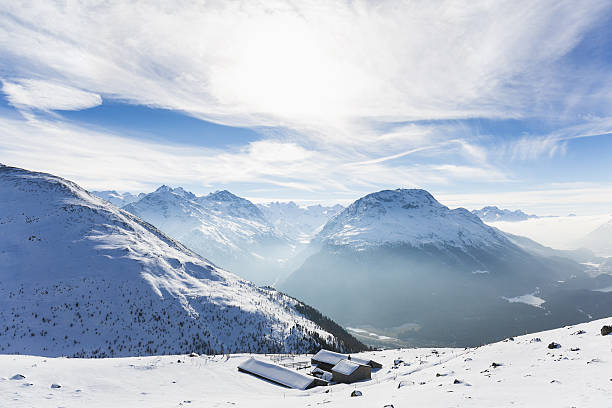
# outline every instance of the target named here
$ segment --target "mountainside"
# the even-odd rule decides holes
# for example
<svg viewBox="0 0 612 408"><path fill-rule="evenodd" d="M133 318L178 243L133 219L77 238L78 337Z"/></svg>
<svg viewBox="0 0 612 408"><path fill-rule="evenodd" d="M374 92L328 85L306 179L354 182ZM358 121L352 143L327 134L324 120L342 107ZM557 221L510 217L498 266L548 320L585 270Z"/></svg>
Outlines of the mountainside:
<svg viewBox="0 0 612 408"><path fill-rule="evenodd" d="M126 205L136 201L143 197L146 194L142 193L136 195L126 192L121 193L114 190L106 190L104 191L91 191L92 194L105 200L118 207L122 207Z"/></svg>
<svg viewBox="0 0 612 408"><path fill-rule="evenodd" d="M267 219L281 232L292 239L298 242L306 243L335 215L345 208L338 204L331 206L313 205L305 207L301 207L293 202L271 202L257 205Z"/></svg>
<svg viewBox="0 0 612 408"><path fill-rule="evenodd" d="M528 331L533 331L586 320L604 314L612 304L612 296L608 293L590 291L608 285L608 276L592 280L585 272L585 266L564 257L546 256L526 250L515 244L502 232L485 224L475 215L464 209L448 209L423 190L387 190L365 196L331 219L311 243L309 256L300 267L278 286L286 292L318 306L323 312L359 333L363 331L377 334L371 344L377 344L380 336L402 341L411 345L475 345Z"/></svg>
<svg viewBox="0 0 612 408"><path fill-rule="evenodd" d="M603 256L612 257L612 221L608 221L608 222L600 226L578 241L578 245L589 249L593 251L598 255Z"/></svg>
<svg viewBox="0 0 612 408"><path fill-rule="evenodd" d="M529 219L536 218L540 218L535 215L531 215L527 214L520 210L515 210L501 209L495 206L486 206L479 210L473 210L472 213L479 217L482 221L486 222L505 221L510 222L523 221Z"/></svg>
<svg viewBox="0 0 612 408"><path fill-rule="evenodd" d="M501 233L485 225L476 217L468 211L462 208L451 210L439 203L425 190L386 190L367 195L356 201L329 221L314 240L330 245L345 246L360 249L388 244L389 245L406 244L414 246L431 245L450 245L458 248L472 246L503 246L509 244L507 238Z"/></svg>
<svg viewBox="0 0 612 408"><path fill-rule="evenodd" d="M124 207L125 210L156 226L170 236L220 266L231 270L241 276L260 284L272 284L284 268L288 259L294 252L293 242L277 231L266 219L260 210L248 200L238 197L227 191L219 191L200 198L181 188L171 188L163 185L155 191Z"/></svg>
<svg viewBox="0 0 612 408"><path fill-rule="evenodd" d="M215 266L140 219L90 194L72 182L47 174L0 166L0 353L24 353L51 356L99 357L162 354L244 352L303 352L324 346L342 349L357 349L363 346L314 311L296 300L271 289L259 287ZM330 333L308 318L308 313L335 333Z"/></svg>

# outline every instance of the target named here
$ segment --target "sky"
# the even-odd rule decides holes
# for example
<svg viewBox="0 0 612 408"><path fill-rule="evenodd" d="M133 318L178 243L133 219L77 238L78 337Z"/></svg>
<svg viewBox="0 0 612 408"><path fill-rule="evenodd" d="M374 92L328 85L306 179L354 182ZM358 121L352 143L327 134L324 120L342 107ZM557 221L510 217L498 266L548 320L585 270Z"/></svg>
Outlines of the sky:
<svg viewBox="0 0 612 408"><path fill-rule="evenodd" d="M449 207L478 208L489 204L541 215L612 214L612 3L608 1L377 1L200 1L138 2L2 2L0 10L0 163L60 175L92 190L151 191L161 184L183 187L199 195L224 188L256 202L293 200L299 203L347 203L373 191L398 188L424 188Z"/></svg>

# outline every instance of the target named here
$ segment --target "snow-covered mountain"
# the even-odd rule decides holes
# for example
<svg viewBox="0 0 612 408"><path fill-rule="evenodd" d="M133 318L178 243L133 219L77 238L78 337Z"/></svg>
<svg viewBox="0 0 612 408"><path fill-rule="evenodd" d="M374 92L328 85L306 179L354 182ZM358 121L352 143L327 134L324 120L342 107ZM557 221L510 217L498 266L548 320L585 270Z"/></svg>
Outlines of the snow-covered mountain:
<svg viewBox="0 0 612 408"><path fill-rule="evenodd" d="M282 352L313 350L323 345L339 348L359 348L359 344L344 335L342 330L313 309L272 289L264 289L219 268L165 235L153 226L93 195L71 182L48 174L0 166L0 353L25 353L50 356L119 356L184 353L194 351L200 353L218 353L239 351Z"/></svg>
<svg viewBox="0 0 612 408"><path fill-rule="evenodd" d="M302 207L293 202L271 202L257 205L264 215L277 229L287 236L296 241L302 243L306 243L335 215L345 208L338 204L331 206L314 205Z"/></svg>
<svg viewBox="0 0 612 408"><path fill-rule="evenodd" d="M272 356L268 355L236 354L224 356L155 356L138 358L74 359L0 355L0 396L6 396L7 406L18 408L72 406L102 407L115 406L144 407L164 407L179 406L273 408L325 406L334 408L413 407L610 407L612 361L611 350L612 335L601 336L601 327L612 324L612 317L591 322L523 335L477 348L411 348L363 352L352 356L381 363L384 369L372 371L372 380L351 384L335 384L303 390L289 389L238 370L238 366L252 357L270 363L310 365L311 355ZM312 367L295 371L303 374L311 371ZM350 395L357 390L362 395L355 397ZM50 388L55 383L61 388Z"/></svg>
<svg viewBox="0 0 612 408"><path fill-rule="evenodd" d="M487 222L494 222L498 221L515 222L529 220L527 219L539 218L538 216L534 215L527 214L520 210L515 210L501 209L496 206L486 206L481 209L473 210L472 213L479 217L482 221Z"/></svg>
<svg viewBox="0 0 612 408"><path fill-rule="evenodd" d="M586 320L602 314L606 307L612 307L612 293L592 293L590 289L609 286L609 275L591 279L585 272L585 266L566 258L528 251L513 242L502 232L485 224L475 215L464 209L450 209L438 202L426 191L398 189L370 194L358 200L330 220L310 243L308 259L279 286L284 291L314 304L327 314L347 326L401 339L410 345L443 344L474 345L530 330L538 330Z"/></svg>
<svg viewBox="0 0 612 408"><path fill-rule="evenodd" d="M155 191L142 197L138 201L122 207L127 211L156 226L170 236L216 264L232 271L245 278L260 284L272 284L285 268L288 259L293 255L295 248L293 242L275 229L254 204L227 191L220 191L199 197L181 188L171 188L167 186L162 186Z"/></svg>
<svg viewBox="0 0 612 408"><path fill-rule="evenodd" d="M357 249L383 245L404 245L420 246L430 244L435 246L448 245L459 248L471 246L501 246L508 245L508 240L502 233L483 224L481 220L463 208L451 210L439 203L426 190L410 189L399 189L397 190L386 190L371 194L359 199L328 222L317 236L316 240L333 246L347 246Z"/></svg>
<svg viewBox="0 0 612 408"><path fill-rule="evenodd" d="M136 195L129 192L118 192L114 190L107 190L103 191L92 191L91 193L98 197L102 198L114 205L118 207L122 207L138 200L144 196L144 193L140 193Z"/></svg>

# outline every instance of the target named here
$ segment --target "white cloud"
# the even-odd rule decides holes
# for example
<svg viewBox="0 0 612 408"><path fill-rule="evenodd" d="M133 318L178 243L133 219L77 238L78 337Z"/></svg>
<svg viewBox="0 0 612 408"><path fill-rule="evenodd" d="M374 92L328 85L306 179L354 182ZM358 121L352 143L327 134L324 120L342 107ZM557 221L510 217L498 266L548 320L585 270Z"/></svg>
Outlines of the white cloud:
<svg viewBox="0 0 612 408"><path fill-rule="evenodd" d="M603 183L575 182L573 183L556 183L537 185L532 185L530 189L519 189L491 190L486 192L440 193L438 198L449 206L454 207L465 207L469 209L474 209L489 205L494 205L501 208L520 209L528 213L534 213L538 215L566 215L570 213L576 213L580 215L591 214L609 214L612 200L612 183Z"/></svg>
<svg viewBox="0 0 612 408"><path fill-rule="evenodd" d="M555 64L604 13L610 2L592 0L581 2L537 1L393 2L340 2L316 0L293 3L272 0L264 3L245 1L176 2L163 4L143 1L106 3L101 6L86 2L73 2L68 8L52 2L38 2L28 7L7 3L0 14L0 48L5 72L27 73L99 94L143 104L185 111L197 116L235 125L274 125L300 130L311 136L323 134L327 141L371 141L380 135L368 131L370 122L450 118L471 116L510 117L533 115L564 99L563 81L581 79L580 72L558 72Z"/></svg>
<svg viewBox="0 0 612 408"><path fill-rule="evenodd" d="M240 184L245 195L249 188L260 189L263 185L276 192L279 186L290 191L318 192L316 195L345 193L357 196L375 189L423 186L434 183L446 184L458 180L496 181L503 177L496 169L488 167L481 169L475 166L464 166L432 164L398 164L377 160L355 162L354 154L332 148L310 149L293 143L276 140L264 140L252 142L231 151L216 149L156 143L122 137L73 125L60 121L51 121L34 118L24 121L0 117L0 157L7 164L54 173L74 180L91 189L110 188L133 191L142 191L163 183L185 186L202 190L212 185L221 186ZM367 157L368 152L361 152L358 157Z"/></svg>
<svg viewBox="0 0 612 408"><path fill-rule="evenodd" d="M506 147L505 152L510 154L513 159L528 160L532 160L544 156L552 157L565 155L567 151L567 145L569 141L576 139L581 139L601 136L612 135L612 117L605 117L603 118L595 117L586 119L583 123L559 129L546 135L535 135L523 136L511 141Z"/></svg>
<svg viewBox="0 0 612 408"><path fill-rule="evenodd" d="M17 108L34 108L44 110L79 110L94 107L101 104L102 100L99 95L59 83L42 80L26 79L22 79L14 82L2 81L2 90L7 96L8 101Z"/></svg>

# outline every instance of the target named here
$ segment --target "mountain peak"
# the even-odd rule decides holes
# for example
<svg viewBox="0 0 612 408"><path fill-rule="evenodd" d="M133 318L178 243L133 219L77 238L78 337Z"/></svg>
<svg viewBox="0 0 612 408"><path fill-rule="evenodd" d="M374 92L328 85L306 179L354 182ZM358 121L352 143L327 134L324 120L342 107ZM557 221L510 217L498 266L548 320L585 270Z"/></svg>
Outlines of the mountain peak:
<svg viewBox="0 0 612 408"><path fill-rule="evenodd" d="M215 201L235 201L246 200L240 197L239 197L232 193L227 190L218 190L213 193L208 194L206 197L207 199Z"/></svg>
<svg viewBox="0 0 612 408"><path fill-rule="evenodd" d="M486 222L501 221L522 221L533 218L539 218L538 216L534 215L527 214L520 210L515 210L501 209L496 206L486 206L479 210L473 210L472 213L479 217L482 220Z"/></svg>
<svg viewBox="0 0 612 408"><path fill-rule="evenodd" d="M367 195L359 200L376 200L382 202L401 204L402 208L407 209L432 206L433 207L440 207L441 205L428 191L421 189L396 189L394 190L384 190Z"/></svg>
<svg viewBox="0 0 612 408"><path fill-rule="evenodd" d="M452 210L441 204L427 190L417 189L397 189L395 190L384 190L366 195L356 201L329 221L317 236L317 240L330 244L360 248L389 244L394 245L406 244L416 246L431 244L458 247L508 244L503 236L484 224L477 216L462 208Z"/></svg>
<svg viewBox="0 0 612 408"><path fill-rule="evenodd" d="M152 194L158 195L163 194L173 194L191 200L196 198L196 196L192 193L183 189L184 188L180 187L173 188L166 185L162 185L153 192Z"/></svg>

